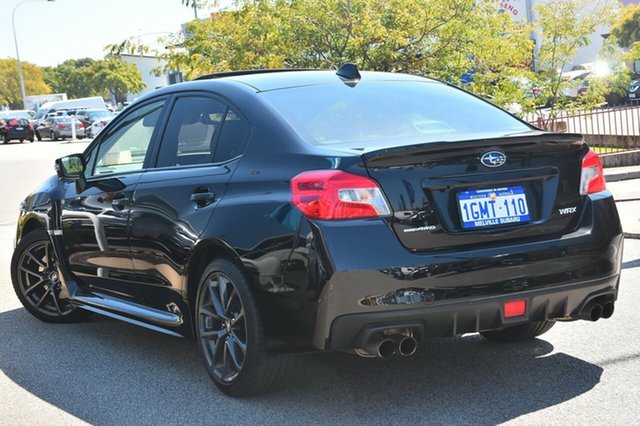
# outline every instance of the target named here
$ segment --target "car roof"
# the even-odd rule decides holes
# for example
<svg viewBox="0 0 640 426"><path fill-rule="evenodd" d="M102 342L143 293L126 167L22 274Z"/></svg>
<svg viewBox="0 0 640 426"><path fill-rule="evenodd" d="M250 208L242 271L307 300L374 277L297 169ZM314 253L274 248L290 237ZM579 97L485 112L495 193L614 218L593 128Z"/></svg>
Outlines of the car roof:
<svg viewBox="0 0 640 426"><path fill-rule="evenodd" d="M138 104L154 97L175 94L195 90L210 90L222 93L229 93L227 89L235 90L239 89L255 93L298 87L326 85L352 84L355 82L342 79L337 75L335 70L254 70L250 71L237 71L229 73L220 73L201 77L195 80L166 86L147 93L136 99L131 105ZM361 79L354 83L387 82L397 81L402 82L442 83L437 80L418 75L367 71L360 72Z"/></svg>
<svg viewBox="0 0 640 426"><path fill-rule="evenodd" d="M319 70L298 70L294 71L280 70L275 70L272 72L250 72L245 74L239 73L233 73L215 78L217 80L231 80L241 82L252 87L259 92L297 87L332 84L342 84L343 82L335 71ZM376 72L365 72L361 73L360 82L385 81L419 81L424 82L426 78L421 76L407 74Z"/></svg>

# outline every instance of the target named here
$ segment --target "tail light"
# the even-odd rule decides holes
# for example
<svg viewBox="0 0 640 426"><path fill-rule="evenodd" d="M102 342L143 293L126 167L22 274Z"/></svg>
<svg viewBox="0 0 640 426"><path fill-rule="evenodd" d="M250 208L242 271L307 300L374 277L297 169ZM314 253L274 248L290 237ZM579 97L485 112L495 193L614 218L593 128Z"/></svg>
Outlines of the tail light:
<svg viewBox="0 0 640 426"><path fill-rule="evenodd" d="M602 166L598 154L591 150L585 155L582 161L582 166L580 186L580 193L583 195L604 191L606 188L606 184Z"/></svg>
<svg viewBox="0 0 640 426"><path fill-rule="evenodd" d="M61 124L56 127L61 130L64 129L65 129L65 125L63 124Z"/></svg>
<svg viewBox="0 0 640 426"><path fill-rule="evenodd" d="M304 172L294 177L291 181L291 199L294 206L306 216L314 219L333 220L380 217L390 215L391 210L377 182L367 177L351 174L337 170L318 170Z"/></svg>
<svg viewBox="0 0 640 426"><path fill-rule="evenodd" d="M18 126L18 121L14 119L12 120L11 120L7 123L11 126Z"/></svg>
<svg viewBox="0 0 640 426"><path fill-rule="evenodd" d="M78 128L84 128L84 127L83 123L78 123Z"/></svg>
<svg viewBox="0 0 640 426"><path fill-rule="evenodd" d="M31 124L29 124L29 130L33 130L33 125Z"/></svg>

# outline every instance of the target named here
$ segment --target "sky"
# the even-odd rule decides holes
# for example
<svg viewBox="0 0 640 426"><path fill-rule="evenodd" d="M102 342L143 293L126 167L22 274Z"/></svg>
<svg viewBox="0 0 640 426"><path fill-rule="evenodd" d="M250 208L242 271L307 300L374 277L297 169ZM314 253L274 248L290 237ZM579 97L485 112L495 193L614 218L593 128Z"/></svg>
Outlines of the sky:
<svg viewBox="0 0 640 426"><path fill-rule="evenodd" d="M100 59L104 57L104 46L111 43L118 43L132 36L140 36L143 43L153 43L161 34L148 34L180 31L181 24L194 18L193 10L183 5L180 0L56 0L52 2L43 0L0 0L1 9L0 20L0 58L16 57L11 21L11 12L17 4L22 3L16 11L15 20L20 59L42 66L54 66L67 59L86 57ZM207 10L198 11L199 17L206 16Z"/></svg>

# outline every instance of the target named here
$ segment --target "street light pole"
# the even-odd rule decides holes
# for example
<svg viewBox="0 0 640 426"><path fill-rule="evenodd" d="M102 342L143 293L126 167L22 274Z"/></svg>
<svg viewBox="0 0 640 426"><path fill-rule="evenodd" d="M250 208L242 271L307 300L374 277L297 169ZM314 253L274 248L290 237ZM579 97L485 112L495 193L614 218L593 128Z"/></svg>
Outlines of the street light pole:
<svg viewBox="0 0 640 426"><path fill-rule="evenodd" d="M15 15L16 11L20 5L28 3L41 1L43 0L25 0L18 3L14 8L12 12L12 24L14 40L16 52L16 58L18 66L19 79L23 106L26 110L26 94L23 75L22 66L20 59L19 52L17 37L15 25ZM54 0L45 0L48 1L56 1Z"/></svg>

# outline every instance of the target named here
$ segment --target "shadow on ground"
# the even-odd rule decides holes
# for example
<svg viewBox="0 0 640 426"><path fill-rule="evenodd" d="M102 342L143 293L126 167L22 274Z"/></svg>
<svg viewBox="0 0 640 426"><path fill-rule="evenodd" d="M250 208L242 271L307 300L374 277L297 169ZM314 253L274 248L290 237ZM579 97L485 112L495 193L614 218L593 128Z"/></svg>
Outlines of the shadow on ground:
<svg viewBox="0 0 640 426"><path fill-rule="evenodd" d="M21 309L0 313L0 368L8 377L27 391L71 414L92 424L225 423L331 423L368 424L457 423L494 424L567 401L592 389L600 380L602 368L562 353L551 353L554 346L542 339L520 344L504 345L491 343L476 335L458 338L431 340L421 352L408 359L396 358L388 360L364 359L345 353L302 355L291 369L285 387L275 393L243 400L235 400L219 394L205 373L193 341L177 339L97 316L82 324L54 325L41 323Z"/></svg>

